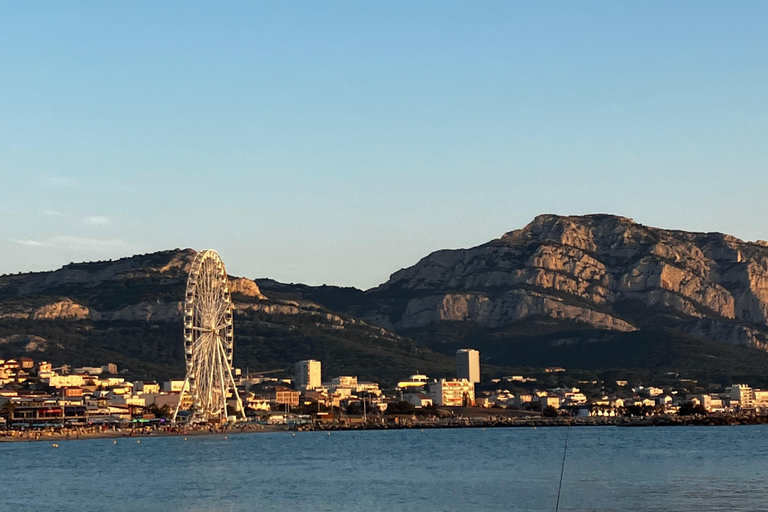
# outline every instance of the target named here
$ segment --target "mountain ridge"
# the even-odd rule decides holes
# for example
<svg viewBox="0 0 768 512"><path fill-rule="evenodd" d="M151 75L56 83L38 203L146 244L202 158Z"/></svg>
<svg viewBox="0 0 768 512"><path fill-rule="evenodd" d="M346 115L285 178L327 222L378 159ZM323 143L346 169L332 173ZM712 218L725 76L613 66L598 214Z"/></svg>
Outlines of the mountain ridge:
<svg viewBox="0 0 768 512"><path fill-rule="evenodd" d="M184 373L182 334L182 303L188 270L196 252L190 249L176 249L102 262L69 264L56 271L0 276L0 357L14 357L26 353L50 359L59 364L92 365L111 361L130 368L133 375L154 378L182 377ZM235 365L260 371L282 368L289 376L295 361L312 357L326 361L326 371L341 374L355 372L363 378L389 381L404 377L418 367L428 368L436 374L449 374L452 369L452 360L383 328L342 313L337 314L309 300L266 297L252 279L230 276L229 284L235 309Z"/></svg>
<svg viewBox="0 0 768 512"><path fill-rule="evenodd" d="M672 340L681 347L730 360L731 373L738 371L738 358L757 357L756 369L768 355L768 242L747 242L723 233L698 233L645 226L625 217L602 214L571 216L543 214L527 225L476 247L435 251L411 266L394 272L385 283L365 291L350 287L287 284L268 279L230 278L235 310L236 364L264 369L273 366L289 367L295 360L311 357L327 361L329 371L360 374L364 378L394 380L418 369L447 377L453 370L450 356L457 347L474 346L483 350L484 363L501 367L543 366L548 361L566 365L565 353L583 367L593 360L609 369L612 360L624 366L632 362L616 352L614 359L603 357L596 347L608 354L623 346L629 354L640 346L652 347L657 355L639 365L665 370L664 347L653 340ZM180 335L181 301L187 270L196 251L178 249L102 262L68 264L57 271L0 276L0 355L28 348L36 353L71 357L81 346L118 357L134 366L147 359L164 367L166 373L182 373L181 343L173 343ZM49 333L55 324L60 340ZM718 348L715 343L740 349ZM709 368L700 357L698 365ZM676 355L676 365L685 361Z"/></svg>
<svg viewBox="0 0 768 512"><path fill-rule="evenodd" d="M371 292L372 296L383 295L394 288L413 294L401 315L375 309L362 315L403 331L442 321L472 321L495 328L533 315L580 321L596 328L629 332L643 327L646 318L628 313L628 303L637 302L647 309L657 307L678 318L680 329L718 341L744 344L765 350L768 313L768 243L743 241L722 233L694 233L648 227L627 218L602 214L583 216L561 216L548 214L538 216L524 228L508 232L499 238L473 248L436 251L412 266L393 273L389 280Z"/></svg>

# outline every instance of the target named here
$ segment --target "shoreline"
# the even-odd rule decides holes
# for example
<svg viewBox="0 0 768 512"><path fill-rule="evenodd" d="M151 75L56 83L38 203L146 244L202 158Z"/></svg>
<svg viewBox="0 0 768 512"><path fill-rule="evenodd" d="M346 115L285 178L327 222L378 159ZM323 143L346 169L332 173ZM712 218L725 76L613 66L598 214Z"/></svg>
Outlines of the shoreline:
<svg viewBox="0 0 768 512"><path fill-rule="evenodd" d="M78 432L58 433L54 432L6 431L19 433L19 435L0 435L0 442L48 442L73 441L94 439L135 440L139 441L143 438L237 435L262 433L329 432L338 431L438 429L473 428L524 428L591 427L603 426L624 427L701 426L739 426L768 424L768 416L724 415L720 416L692 416L688 417L666 416L658 416L643 418L629 418L625 417L613 418L594 417L574 418L512 418L490 419L464 418L445 420L414 420L410 418L399 418L395 421L352 421L345 423L319 423L303 425L250 425L215 430L209 429L151 430L147 431L125 430L94 432Z"/></svg>
<svg viewBox="0 0 768 512"><path fill-rule="evenodd" d="M289 431L285 428L276 429L269 426L257 428L253 425L248 426L252 428L242 429L237 427L230 429L213 431L206 429L194 429L175 431L154 430L148 431L119 430L115 431L110 430L99 432L72 432L68 433L42 432L34 434L28 431L23 435L0 435L0 443L7 442L44 442L77 441L94 439L137 440L148 438L171 437L192 437L203 436L236 435L254 433L261 433Z"/></svg>

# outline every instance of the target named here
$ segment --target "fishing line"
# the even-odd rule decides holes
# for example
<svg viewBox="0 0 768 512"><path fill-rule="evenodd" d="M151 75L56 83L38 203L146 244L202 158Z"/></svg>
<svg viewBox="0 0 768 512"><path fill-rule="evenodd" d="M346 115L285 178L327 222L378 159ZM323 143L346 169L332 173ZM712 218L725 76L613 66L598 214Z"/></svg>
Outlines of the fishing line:
<svg viewBox="0 0 768 512"><path fill-rule="evenodd" d="M564 471L568 448L569 433L571 425L570 417L569 420L568 427L566 427L566 436L565 441L564 452L562 461L560 478L559 483L557 495L557 499L555 512L559 512L559 507Z"/></svg>

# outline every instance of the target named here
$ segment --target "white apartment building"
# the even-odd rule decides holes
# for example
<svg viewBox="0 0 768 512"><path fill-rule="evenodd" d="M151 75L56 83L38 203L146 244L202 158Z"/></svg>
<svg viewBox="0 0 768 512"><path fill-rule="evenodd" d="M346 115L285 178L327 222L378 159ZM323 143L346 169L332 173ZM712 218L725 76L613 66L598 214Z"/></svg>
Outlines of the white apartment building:
<svg viewBox="0 0 768 512"><path fill-rule="evenodd" d="M706 394L699 397L699 402L706 410L710 412L718 410L723 410L724 406L722 398L716 395Z"/></svg>
<svg viewBox="0 0 768 512"><path fill-rule="evenodd" d="M738 400L739 404L742 408L750 408L754 406L754 396L752 388L748 385L744 384L735 384L731 387L730 396L731 400Z"/></svg>
<svg viewBox="0 0 768 512"><path fill-rule="evenodd" d="M133 383L133 388L134 392L144 394L158 394L160 391L160 386L157 382L151 381L137 381Z"/></svg>
<svg viewBox="0 0 768 512"><path fill-rule="evenodd" d="M321 362L319 361L310 359L297 362L295 366L295 386L298 391L309 391L314 390L322 386L321 375Z"/></svg>
<svg viewBox="0 0 768 512"><path fill-rule="evenodd" d="M457 376L458 379L465 379L472 383L480 383L480 352L474 349L459 349L456 354Z"/></svg>
<svg viewBox="0 0 768 512"><path fill-rule="evenodd" d="M429 395L436 405L445 406L453 406L474 405L475 399L474 384L466 379L449 380L443 379L430 382L430 391Z"/></svg>
<svg viewBox="0 0 768 512"><path fill-rule="evenodd" d="M758 407L764 407L768 406L768 390L753 389L754 405Z"/></svg>
<svg viewBox="0 0 768 512"><path fill-rule="evenodd" d="M371 382L367 381L358 381L357 385L355 389L357 393L366 393L371 394L376 396L380 396L382 392L381 391L378 383Z"/></svg>
<svg viewBox="0 0 768 512"><path fill-rule="evenodd" d="M356 376L340 376L332 379L330 387L336 389L352 389L356 390L358 385L358 381Z"/></svg>
<svg viewBox="0 0 768 512"><path fill-rule="evenodd" d="M77 375L76 374L63 376L61 375L52 375L49 377L41 380L46 383L50 386L55 388L66 387L76 387L84 385L84 379L83 375Z"/></svg>

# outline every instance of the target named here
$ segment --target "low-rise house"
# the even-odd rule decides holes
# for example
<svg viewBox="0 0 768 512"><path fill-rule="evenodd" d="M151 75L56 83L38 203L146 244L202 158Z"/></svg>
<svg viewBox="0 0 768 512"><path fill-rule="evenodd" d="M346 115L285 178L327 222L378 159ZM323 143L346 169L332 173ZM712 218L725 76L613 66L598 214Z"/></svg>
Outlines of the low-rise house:
<svg viewBox="0 0 768 512"><path fill-rule="evenodd" d="M522 393L524 394L519 394L514 397L513 403L515 407L522 409L530 405L533 400L533 395Z"/></svg>
<svg viewBox="0 0 768 512"><path fill-rule="evenodd" d="M429 396L425 394L421 393L407 393L403 395L403 399L417 408L430 407L433 403L433 399Z"/></svg>
<svg viewBox="0 0 768 512"><path fill-rule="evenodd" d="M62 387L58 388L60 397L70 398L73 397L83 397L83 387Z"/></svg>
<svg viewBox="0 0 768 512"><path fill-rule="evenodd" d="M185 391L189 391L189 383L184 380L171 380L163 383L163 391L168 392L181 392L183 388Z"/></svg>
<svg viewBox="0 0 768 512"><path fill-rule="evenodd" d="M300 402L300 392L292 389L286 386L278 385L268 386L265 391L264 396L273 403L277 405L287 405L293 407L298 407Z"/></svg>
<svg viewBox="0 0 768 512"><path fill-rule="evenodd" d="M554 394L552 395L547 395L539 398L539 403L540 401L543 410L547 409L549 406L555 409L559 409L560 405L560 398Z"/></svg>
<svg viewBox="0 0 768 512"><path fill-rule="evenodd" d="M249 393L245 398L243 406L257 411L271 411L270 402L266 397Z"/></svg>
<svg viewBox="0 0 768 512"><path fill-rule="evenodd" d="M144 397L140 395L133 395L129 393L114 393L112 389L106 396L108 405L127 405L145 408L146 404L146 401Z"/></svg>
<svg viewBox="0 0 768 512"><path fill-rule="evenodd" d="M156 394L160 392L160 386L157 382L151 381L138 381L133 383L133 388L134 392L138 393L147 394Z"/></svg>

